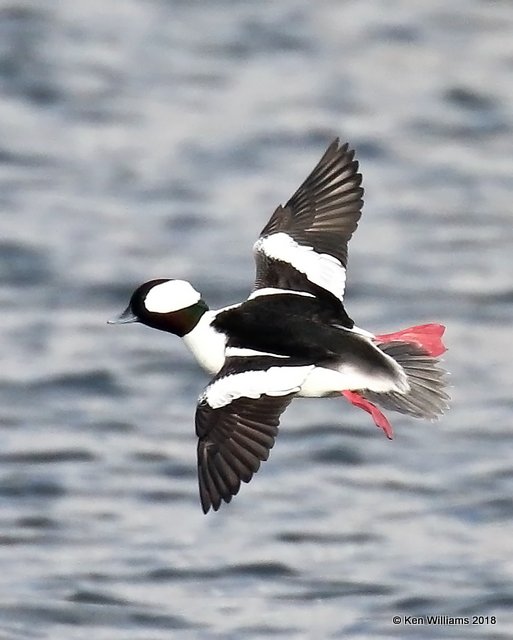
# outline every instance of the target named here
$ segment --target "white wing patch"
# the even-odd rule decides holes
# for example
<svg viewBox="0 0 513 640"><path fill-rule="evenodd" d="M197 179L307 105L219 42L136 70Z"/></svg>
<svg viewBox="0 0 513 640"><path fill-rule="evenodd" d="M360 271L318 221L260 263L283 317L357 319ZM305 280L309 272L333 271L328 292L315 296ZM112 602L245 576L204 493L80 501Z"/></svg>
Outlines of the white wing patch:
<svg viewBox="0 0 513 640"><path fill-rule="evenodd" d="M254 251L263 253L269 258L286 262L307 277L309 281L325 289L342 301L345 287L346 271L338 259L328 254L318 253L311 247L298 244L294 239L284 232L279 232L263 238L259 238L254 246Z"/></svg>
<svg viewBox="0 0 513 640"><path fill-rule="evenodd" d="M289 356L256 350L255 349L240 347L227 347L225 353L226 357L241 357L270 356L276 358L289 358Z"/></svg>
<svg viewBox="0 0 513 640"><path fill-rule="evenodd" d="M200 402L205 401L214 409L224 407L240 397L244 397L256 399L263 395L276 396L283 396L299 391L303 382L310 372L314 369L313 365L294 367L271 367L266 370L257 370L228 375L215 381L209 385L199 399Z"/></svg>
<svg viewBox="0 0 513 640"><path fill-rule="evenodd" d="M248 296L248 300L251 300L255 298L260 296L271 295L283 294L292 295L299 295L299 296L315 298L313 294L305 292L292 290L288 289L283 289L271 287L267 287L265 288L257 289Z"/></svg>

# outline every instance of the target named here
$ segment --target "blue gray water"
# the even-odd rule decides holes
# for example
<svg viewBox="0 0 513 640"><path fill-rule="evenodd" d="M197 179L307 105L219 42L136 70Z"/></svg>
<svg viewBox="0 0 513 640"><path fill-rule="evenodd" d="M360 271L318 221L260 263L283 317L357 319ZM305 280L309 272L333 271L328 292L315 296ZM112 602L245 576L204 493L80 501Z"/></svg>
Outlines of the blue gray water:
<svg viewBox="0 0 513 640"><path fill-rule="evenodd" d="M143 0L4 0L0 7L0 243L2 358L0 374L0 640L320 639L425 638L513 638L513 221L513 5L508 1L263 0L259 2ZM275 207L292 193L336 134L356 145L366 185L365 215L351 244L347 307L360 326L383 332L433 320L448 325L446 366L452 371L453 408L438 424L393 415L396 440L388 442L365 414L338 400L297 400L286 413L272 457L229 506L203 517L197 497L193 420L196 398L207 381L178 339L140 326L112 327L104 323L123 309L134 286L150 278L166 276L190 279L214 308L239 300L248 293L254 275L250 247ZM403 617L429 615L496 616L496 624L440 626L406 624Z"/></svg>

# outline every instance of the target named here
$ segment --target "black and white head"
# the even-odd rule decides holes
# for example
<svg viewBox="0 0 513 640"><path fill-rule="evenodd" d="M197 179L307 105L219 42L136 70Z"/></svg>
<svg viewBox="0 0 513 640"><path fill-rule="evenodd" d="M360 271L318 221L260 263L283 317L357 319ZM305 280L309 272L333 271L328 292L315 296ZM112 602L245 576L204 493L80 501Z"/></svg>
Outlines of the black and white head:
<svg viewBox="0 0 513 640"><path fill-rule="evenodd" d="M208 307L199 294L188 281L171 279L155 279L142 284L135 290L125 311L116 319L109 321L110 324L121 324L139 322L156 329L166 331L182 337L191 331L197 324Z"/></svg>

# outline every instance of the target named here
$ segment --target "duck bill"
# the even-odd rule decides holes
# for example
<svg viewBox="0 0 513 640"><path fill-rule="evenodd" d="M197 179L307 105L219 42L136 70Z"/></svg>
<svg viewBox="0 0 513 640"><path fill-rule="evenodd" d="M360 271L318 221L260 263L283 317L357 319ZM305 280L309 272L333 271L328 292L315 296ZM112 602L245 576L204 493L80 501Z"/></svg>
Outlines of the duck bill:
<svg viewBox="0 0 513 640"><path fill-rule="evenodd" d="M125 324L132 323L140 321L131 310L128 306L123 313L116 318L107 321L108 324Z"/></svg>

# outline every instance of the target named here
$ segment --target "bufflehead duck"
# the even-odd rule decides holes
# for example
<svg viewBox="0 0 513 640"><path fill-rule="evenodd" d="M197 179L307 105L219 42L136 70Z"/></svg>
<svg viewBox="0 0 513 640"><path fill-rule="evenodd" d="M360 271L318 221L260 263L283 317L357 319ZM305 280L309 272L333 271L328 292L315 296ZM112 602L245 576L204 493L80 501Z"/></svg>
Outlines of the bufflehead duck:
<svg viewBox="0 0 513 640"><path fill-rule="evenodd" d="M159 279L146 282L135 290L127 308L114 323L138 322L180 336L201 366L214 376L198 400L195 421L198 440L198 471L200 498L203 511L218 510L222 502L229 502L240 489L241 481L249 482L274 445L281 414L295 396L312 397L343 396L352 404L370 413L376 425L392 439L392 426L377 405L397 412L435 420L448 406L444 372L436 358L446 350L441 340L445 328L438 324L428 324L378 336L357 327L342 306L346 279L347 245L360 220L363 191L354 152L336 139L328 148L317 165L285 206L278 206L255 243L256 279L253 291L244 302L212 311L192 285L183 280Z"/></svg>

